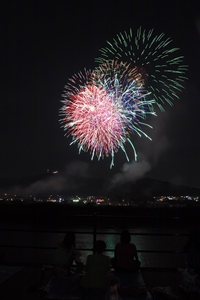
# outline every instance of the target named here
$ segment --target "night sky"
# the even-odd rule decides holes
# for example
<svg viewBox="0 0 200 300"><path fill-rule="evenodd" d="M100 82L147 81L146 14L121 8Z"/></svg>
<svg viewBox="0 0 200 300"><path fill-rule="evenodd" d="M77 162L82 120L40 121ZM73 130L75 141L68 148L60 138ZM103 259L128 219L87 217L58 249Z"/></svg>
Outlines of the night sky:
<svg viewBox="0 0 200 300"><path fill-rule="evenodd" d="M156 1L152 0L108 1L33 1L5 1L1 6L1 40L0 137L1 144L0 151L0 177L15 178L43 173L48 169L52 172L56 170L68 174L75 174L80 172L85 176L108 177L117 180L134 180L138 178L147 177L189 186L200 188L200 121L199 117L200 99L200 6L199 0L183 1ZM106 47L106 40L111 40L119 32L127 31L131 28L135 31L141 26L147 30L154 29L157 34L164 32L166 36L171 38L184 57L184 61L189 67L187 74L188 80L184 83L185 88L180 95L180 99L175 100L173 106L165 105L165 112L158 111L158 116L148 120L154 127L148 131L153 141L133 134L132 139L138 154L138 161L134 163L134 157L131 147L127 145L127 150L130 160L128 164L122 149L115 156L115 166L110 170L110 157L98 161L96 157L92 162L89 153L82 152L79 156L77 145L70 146L71 138L65 138L59 122L59 112L64 87L72 75L81 71L85 68L92 69L96 66L95 58L99 56L99 48Z"/></svg>

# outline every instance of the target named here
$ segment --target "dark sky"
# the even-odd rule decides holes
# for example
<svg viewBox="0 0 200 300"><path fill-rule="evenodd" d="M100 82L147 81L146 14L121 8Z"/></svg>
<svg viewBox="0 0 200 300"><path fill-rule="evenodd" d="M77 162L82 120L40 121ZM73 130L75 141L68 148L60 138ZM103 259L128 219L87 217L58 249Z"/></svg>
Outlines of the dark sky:
<svg viewBox="0 0 200 300"><path fill-rule="evenodd" d="M199 0L183 1L126 0L122 1L62 1L30 1L5 1L1 6L1 45L0 132L0 139L1 143L0 152L0 177L7 177L12 178L45 173L46 169L64 171L75 173L80 171L89 176L103 176L121 180L136 179L140 177L149 177L200 188L200 123L199 119L200 97L200 6ZM148 30L154 28L156 32L165 34L173 39L175 45L180 48L180 53L185 57L184 62L189 65L188 78L179 100L175 100L173 107L165 105L165 112L158 112L158 116L149 120L155 129L149 131L152 141L142 137L133 136L132 140L138 152L138 162L135 163L132 151L126 146L130 159L129 165L121 149L115 156L115 165L110 171L110 157L98 162L96 158L91 162L89 153L78 154L77 145L69 146L71 139L65 137L59 122L59 110L62 105L60 101L64 86L72 75L86 68L92 70L95 66L94 60L99 54L99 48L106 46L106 40L110 40L118 33L131 29L135 30L140 26Z"/></svg>

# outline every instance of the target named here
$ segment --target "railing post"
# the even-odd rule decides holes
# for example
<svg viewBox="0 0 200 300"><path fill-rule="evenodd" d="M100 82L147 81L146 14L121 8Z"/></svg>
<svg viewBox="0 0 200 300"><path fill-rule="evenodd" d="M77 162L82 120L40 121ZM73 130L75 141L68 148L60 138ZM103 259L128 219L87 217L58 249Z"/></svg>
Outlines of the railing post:
<svg viewBox="0 0 200 300"><path fill-rule="evenodd" d="M93 255L95 252L95 245L96 241L97 229L97 215L95 212L93 215Z"/></svg>

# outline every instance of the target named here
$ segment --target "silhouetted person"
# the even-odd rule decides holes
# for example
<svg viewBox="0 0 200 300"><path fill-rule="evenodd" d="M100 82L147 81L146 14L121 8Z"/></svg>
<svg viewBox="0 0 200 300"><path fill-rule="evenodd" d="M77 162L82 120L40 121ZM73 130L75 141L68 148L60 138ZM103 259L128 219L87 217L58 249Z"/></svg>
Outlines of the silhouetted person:
<svg viewBox="0 0 200 300"><path fill-rule="evenodd" d="M188 252L188 258L187 260L188 268L194 270L196 274L200 275L200 226L198 225L193 229L191 230L189 235L188 240L184 248L185 251Z"/></svg>
<svg viewBox="0 0 200 300"><path fill-rule="evenodd" d="M138 258L137 249L135 244L131 243L131 236L128 230L122 230L120 238L120 242L116 244L115 249L114 255L114 259L112 259L112 265L115 270L115 276L119 279L118 290L120 295L128 296L132 297L133 296L139 296L147 292L146 288L140 273L136 271L138 271L140 266L140 262Z"/></svg>
<svg viewBox="0 0 200 300"><path fill-rule="evenodd" d="M108 290L108 288L110 284L110 257L106 255L105 256L106 244L105 242L101 240L97 240L95 246L95 254L87 256L85 271L86 273L82 279L81 284L81 285L83 289L83 299L96 299L94 300L104 299Z"/></svg>
<svg viewBox="0 0 200 300"><path fill-rule="evenodd" d="M120 242L116 244L114 254L113 265L114 269L118 272L130 272L135 271L139 269L140 263L138 258L137 249L135 245L136 244L131 243L131 236L128 230L123 230L121 233Z"/></svg>
<svg viewBox="0 0 200 300"><path fill-rule="evenodd" d="M53 275L45 289L47 293L49 298L63 299L67 295L73 291L78 289L80 286L80 281L81 277L77 274L74 275L71 271L72 266L75 261L78 270L83 270L84 266L81 259L81 253L76 250L75 239L75 232L67 232L63 240L57 249L56 258L55 274Z"/></svg>
<svg viewBox="0 0 200 300"><path fill-rule="evenodd" d="M60 277L66 277L70 275L71 268L73 264L73 262L75 262L78 269L83 269L83 264L81 258L81 254L80 252L76 250L75 239L75 233L73 232L67 232L65 235L64 239L57 249L56 258L56 266L55 271L57 276Z"/></svg>

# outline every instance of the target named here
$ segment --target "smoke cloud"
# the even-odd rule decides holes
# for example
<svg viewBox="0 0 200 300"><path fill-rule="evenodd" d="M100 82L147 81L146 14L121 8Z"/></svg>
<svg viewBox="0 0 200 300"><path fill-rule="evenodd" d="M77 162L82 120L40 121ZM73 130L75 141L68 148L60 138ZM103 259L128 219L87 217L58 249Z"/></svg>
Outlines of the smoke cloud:
<svg viewBox="0 0 200 300"><path fill-rule="evenodd" d="M133 182L143 177L151 168L150 162L143 160L139 162L135 161L130 162L132 163L125 163L122 168L121 173L119 173L115 174L112 180L111 187L112 188L113 186L120 185L126 182Z"/></svg>
<svg viewBox="0 0 200 300"><path fill-rule="evenodd" d="M15 194L23 196L36 195L59 194L60 194L64 191L76 189L84 184L76 179L76 176L81 176L79 177L85 178L89 176L89 164L86 163L81 161L73 161L64 168L66 169L62 172L57 173L53 174L50 174L50 176L44 179L37 181L30 185L26 187L18 186L16 186L10 190L9 191L10 194Z"/></svg>
<svg viewBox="0 0 200 300"><path fill-rule="evenodd" d="M129 163L127 161L122 167L121 172L114 175L112 179L110 188L114 187L114 186L123 184L130 181L133 182L144 177L151 169L155 168L161 156L170 148L170 144L169 139L166 133L166 127L170 116L166 113L162 113L162 118L156 117L152 117L149 123L153 128L148 133L152 140L152 141L144 137L136 139L136 143L135 148L140 150L138 153L138 157L137 161L133 161Z"/></svg>

